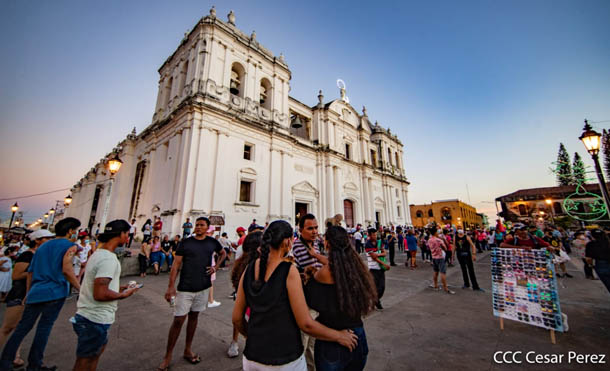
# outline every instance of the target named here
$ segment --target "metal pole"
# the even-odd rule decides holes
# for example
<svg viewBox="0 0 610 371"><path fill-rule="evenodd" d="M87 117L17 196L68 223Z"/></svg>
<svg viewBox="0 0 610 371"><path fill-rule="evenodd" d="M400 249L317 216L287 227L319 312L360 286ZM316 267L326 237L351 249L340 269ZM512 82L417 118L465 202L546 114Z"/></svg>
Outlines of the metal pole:
<svg viewBox="0 0 610 371"><path fill-rule="evenodd" d="M603 175L598 156L596 153L592 157L594 162L597 175L600 186L601 191L605 202L607 215L610 219L610 198Z"/></svg>
<svg viewBox="0 0 610 371"><path fill-rule="evenodd" d="M14 218L16 212L12 212L12 215L9 223L8 230L10 233L10 229L12 225Z"/></svg>
<svg viewBox="0 0 610 371"><path fill-rule="evenodd" d="M111 175L107 191L105 203L101 221L100 226L102 230L102 232L105 227L107 218L110 204L110 198L112 190L112 186L114 181L114 179Z"/></svg>

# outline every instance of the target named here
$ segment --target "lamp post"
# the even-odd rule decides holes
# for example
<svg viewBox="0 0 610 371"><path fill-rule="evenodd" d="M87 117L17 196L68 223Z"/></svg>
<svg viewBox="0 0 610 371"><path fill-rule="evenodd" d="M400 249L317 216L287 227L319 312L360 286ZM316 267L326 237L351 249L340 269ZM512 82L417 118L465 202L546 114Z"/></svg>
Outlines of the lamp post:
<svg viewBox="0 0 610 371"><path fill-rule="evenodd" d="M549 207L550 211L551 219L553 225L555 225L554 216L554 210L552 204L552 200L550 199L546 199L545 202Z"/></svg>
<svg viewBox="0 0 610 371"><path fill-rule="evenodd" d="M582 135L578 138L584 143L585 147L592 157L603 197L605 202L607 216L610 218L610 198L603 175L598 156L601 144L601 134L593 130L586 119L584 119L585 124Z"/></svg>
<svg viewBox="0 0 610 371"><path fill-rule="evenodd" d="M101 222L100 221L101 229L105 227L109 209L110 203L110 198L115 175L119 170L122 164L122 162L116 153L113 157L108 160L107 166L110 173L109 185L108 186Z"/></svg>
<svg viewBox="0 0 610 371"><path fill-rule="evenodd" d="M18 203L16 201L15 204L11 206L11 209L12 213L8 228L9 232L12 225L14 218L15 214L19 209Z"/></svg>

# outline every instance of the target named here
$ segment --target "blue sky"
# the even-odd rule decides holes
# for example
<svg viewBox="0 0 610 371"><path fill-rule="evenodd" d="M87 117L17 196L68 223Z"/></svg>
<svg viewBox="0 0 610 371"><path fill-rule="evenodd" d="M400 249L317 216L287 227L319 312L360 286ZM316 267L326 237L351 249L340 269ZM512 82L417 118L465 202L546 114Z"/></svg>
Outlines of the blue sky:
<svg viewBox="0 0 610 371"><path fill-rule="evenodd" d="M520 188L554 185L554 177L548 170L562 140L571 154L578 150L588 164L590 160L578 138L584 117L594 121L610 120L610 1L469 1L395 2L179 1L25 1L7 0L0 2L0 41L4 51L0 63L0 199L70 187L136 125L139 132L150 123L156 99L159 66L175 49L183 36L214 4L222 20L231 9L236 13L236 25L247 34L256 29L257 39L276 54L283 53L292 72L291 95L306 104L316 104L318 90L322 89L327 101L339 97L335 79L344 79L351 103L359 112L365 104L370 118L391 129L403 140L411 204L456 197L468 202L467 183L472 204L485 212L495 210L492 204L481 203ZM19 200L28 220L37 218L66 194L62 193ZM9 216L9 200L0 202L0 219ZM610 127L610 123L599 123L596 128Z"/></svg>

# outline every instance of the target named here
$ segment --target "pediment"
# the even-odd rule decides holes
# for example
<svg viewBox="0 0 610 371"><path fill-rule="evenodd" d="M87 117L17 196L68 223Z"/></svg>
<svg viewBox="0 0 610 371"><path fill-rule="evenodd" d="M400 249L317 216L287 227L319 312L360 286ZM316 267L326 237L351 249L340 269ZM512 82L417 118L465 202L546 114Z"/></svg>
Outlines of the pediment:
<svg viewBox="0 0 610 371"><path fill-rule="evenodd" d="M307 181L303 181L299 183L298 183L293 186L292 187L292 192L295 193L306 193L316 195L316 198L319 193L317 189Z"/></svg>
<svg viewBox="0 0 610 371"><path fill-rule="evenodd" d="M244 174L253 175L251 176L256 176L257 174L256 170L255 170L252 168L242 168L240 171L240 173Z"/></svg>
<svg viewBox="0 0 610 371"><path fill-rule="evenodd" d="M384 202L385 201L381 198L377 196L376 198L375 196L374 202L377 204L383 204Z"/></svg>
<svg viewBox="0 0 610 371"><path fill-rule="evenodd" d="M347 191L358 191L358 187L352 182L348 182L344 184L344 190Z"/></svg>

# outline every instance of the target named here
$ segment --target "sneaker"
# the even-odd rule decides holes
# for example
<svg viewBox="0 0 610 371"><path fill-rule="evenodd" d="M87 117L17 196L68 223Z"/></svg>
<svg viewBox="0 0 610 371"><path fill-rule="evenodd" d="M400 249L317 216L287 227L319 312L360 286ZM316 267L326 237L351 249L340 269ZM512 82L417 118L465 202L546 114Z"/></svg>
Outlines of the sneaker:
<svg viewBox="0 0 610 371"><path fill-rule="evenodd" d="M473 291L481 292L485 292L485 290L481 288L476 288L478 289L473 289Z"/></svg>
<svg viewBox="0 0 610 371"><path fill-rule="evenodd" d="M438 290L441 288L437 286L436 287L432 284L431 284L427 287L434 290Z"/></svg>
<svg viewBox="0 0 610 371"><path fill-rule="evenodd" d="M463 285L462 288L463 289L468 289L471 287Z"/></svg>
<svg viewBox="0 0 610 371"><path fill-rule="evenodd" d="M238 343L232 341L227 352L228 357L233 358L238 356L239 354L239 352Z"/></svg>
<svg viewBox="0 0 610 371"><path fill-rule="evenodd" d="M375 305L377 309L382 310L384 309L380 302L377 302Z"/></svg>
<svg viewBox="0 0 610 371"><path fill-rule="evenodd" d="M454 291L450 290L448 290L444 291L448 294L454 295L456 293Z"/></svg>
<svg viewBox="0 0 610 371"><path fill-rule="evenodd" d="M562 317L563 327L564 332L568 332L569 330L568 320L568 316L564 313L562 313Z"/></svg>
<svg viewBox="0 0 610 371"><path fill-rule="evenodd" d="M228 295L228 298L235 300L236 298L236 293L232 293Z"/></svg>
<svg viewBox="0 0 610 371"><path fill-rule="evenodd" d="M564 275L565 277L569 278L573 278L573 276L566 272Z"/></svg>
<svg viewBox="0 0 610 371"><path fill-rule="evenodd" d="M212 308L217 307L221 305L221 303L216 301L211 302L213 303L208 303L208 308Z"/></svg>

